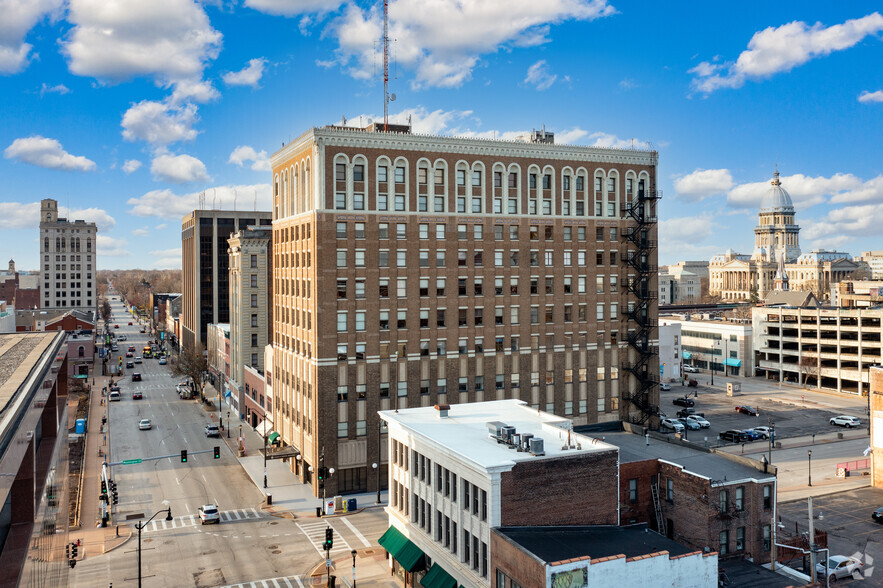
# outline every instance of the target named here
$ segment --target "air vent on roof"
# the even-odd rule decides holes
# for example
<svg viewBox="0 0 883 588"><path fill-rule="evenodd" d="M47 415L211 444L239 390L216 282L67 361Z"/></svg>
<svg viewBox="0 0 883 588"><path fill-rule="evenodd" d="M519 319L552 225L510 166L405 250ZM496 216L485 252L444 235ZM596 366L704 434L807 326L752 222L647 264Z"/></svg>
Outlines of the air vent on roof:
<svg viewBox="0 0 883 588"><path fill-rule="evenodd" d="M530 453L535 456L545 456L544 448L544 444L543 439L534 437L529 440Z"/></svg>
<svg viewBox="0 0 883 588"><path fill-rule="evenodd" d="M488 429L488 433L489 437L501 442L501 430L505 425L504 423L497 421L487 422L486 425Z"/></svg>
<svg viewBox="0 0 883 588"><path fill-rule="evenodd" d="M522 433L520 436L521 444L520 451L528 452L530 449L530 441L535 435L528 433Z"/></svg>
<svg viewBox="0 0 883 588"><path fill-rule="evenodd" d="M512 426L504 425L501 429L501 435L502 441L508 444L512 444L512 438L516 432L516 428Z"/></svg>

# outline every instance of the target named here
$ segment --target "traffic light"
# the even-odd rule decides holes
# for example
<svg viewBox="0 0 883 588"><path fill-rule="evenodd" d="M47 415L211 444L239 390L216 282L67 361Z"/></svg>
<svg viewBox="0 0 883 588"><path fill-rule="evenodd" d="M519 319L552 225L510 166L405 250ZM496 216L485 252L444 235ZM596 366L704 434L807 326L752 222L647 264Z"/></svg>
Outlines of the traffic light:
<svg viewBox="0 0 883 588"><path fill-rule="evenodd" d="M65 548L65 557L66 559L70 559L70 552L71 544L67 544Z"/></svg>
<svg viewBox="0 0 883 588"><path fill-rule="evenodd" d="M218 446L214 446L214 459L219 459L220 457L220 447Z"/></svg>
<svg viewBox="0 0 883 588"><path fill-rule="evenodd" d="M181 450L181 463L186 463L187 461L187 450Z"/></svg>
<svg viewBox="0 0 883 588"><path fill-rule="evenodd" d="M76 559L78 555L78 547L76 543L72 543L71 545L70 556L71 554L71 559Z"/></svg>
<svg viewBox="0 0 883 588"><path fill-rule="evenodd" d="M325 531L325 538L324 549L331 551L333 545L333 529L329 526Z"/></svg>
<svg viewBox="0 0 883 588"><path fill-rule="evenodd" d="M102 479L101 482L101 492L102 494L106 494L107 492L107 485L106 481Z"/></svg>

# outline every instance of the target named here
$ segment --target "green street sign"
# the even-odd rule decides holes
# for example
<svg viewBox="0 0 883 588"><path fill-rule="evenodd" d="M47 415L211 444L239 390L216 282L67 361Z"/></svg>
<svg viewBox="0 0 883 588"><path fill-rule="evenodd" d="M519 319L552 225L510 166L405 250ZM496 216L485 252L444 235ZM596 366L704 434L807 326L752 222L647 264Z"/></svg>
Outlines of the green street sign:
<svg viewBox="0 0 883 588"><path fill-rule="evenodd" d="M130 460L125 460L121 463L124 465L138 464L142 463L142 459L128 459Z"/></svg>

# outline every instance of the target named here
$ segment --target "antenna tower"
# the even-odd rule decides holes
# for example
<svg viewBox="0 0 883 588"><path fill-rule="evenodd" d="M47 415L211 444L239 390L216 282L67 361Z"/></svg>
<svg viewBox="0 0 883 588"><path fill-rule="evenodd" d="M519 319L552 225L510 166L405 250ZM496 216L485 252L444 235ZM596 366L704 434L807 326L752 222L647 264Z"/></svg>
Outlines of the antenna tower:
<svg viewBox="0 0 883 588"><path fill-rule="evenodd" d="M389 94L388 90L389 72L389 46L388 23L388 0L383 0L383 37L382 41L383 47L383 71L384 93L384 132L388 132L388 114Z"/></svg>

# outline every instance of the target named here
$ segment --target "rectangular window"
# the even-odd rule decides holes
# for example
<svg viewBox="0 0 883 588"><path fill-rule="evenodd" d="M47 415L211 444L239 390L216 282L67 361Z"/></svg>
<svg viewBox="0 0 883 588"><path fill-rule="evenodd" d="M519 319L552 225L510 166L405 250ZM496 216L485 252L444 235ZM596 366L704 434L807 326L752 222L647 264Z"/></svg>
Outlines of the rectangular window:
<svg viewBox="0 0 883 588"><path fill-rule="evenodd" d="M395 183L405 183L405 167L401 166L397 166L395 169Z"/></svg>
<svg viewBox="0 0 883 588"><path fill-rule="evenodd" d="M637 503L638 499L638 479L629 479L629 499L630 503Z"/></svg>
<svg viewBox="0 0 883 588"><path fill-rule="evenodd" d="M458 186L465 186L466 182L466 174L465 170L457 170L456 173L456 182Z"/></svg>
<svg viewBox="0 0 883 588"><path fill-rule="evenodd" d="M772 505L772 487L768 485L763 487L763 509L770 509Z"/></svg>
<svg viewBox="0 0 883 588"><path fill-rule="evenodd" d="M729 530L722 530L719 535L719 541L720 545L718 551L720 555L727 555L729 552Z"/></svg>
<svg viewBox="0 0 883 588"><path fill-rule="evenodd" d="M379 239L389 239L388 223L378 223L378 235Z"/></svg>
<svg viewBox="0 0 883 588"><path fill-rule="evenodd" d="M729 490L721 490L719 494L719 508L720 512L724 513L728 511L729 501Z"/></svg>
<svg viewBox="0 0 883 588"><path fill-rule="evenodd" d="M737 511L744 511L744 495L745 487L737 487L735 491L735 507Z"/></svg>
<svg viewBox="0 0 883 588"><path fill-rule="evenodd" d="M388 170L387 166L377 166L377 178L378 182L382 183L386 183L388 180Z"/></svg>
<svg viewBox="0 0 883 588"><path fill-rule="evenodd" d="M337 316L337 332L347 332L347 311L338 311Z"/></svg>
<svg viewBox="0 0 883 588"><path fill-rule="evenodd" d="M673 502L673 478L666 478L666 500L669 502Z"/></svg>
<svg viewBox="0 0 883 588"><path fill-rule="evenodd" d="M339 268L345 268L347 265L347 251L339 249L336 253L336 266Z"/></svg>
<svg viewBox="0 0 883 588"><path fill-rule="evenodd" d="M336 225L336 237L339 239L347 239L347 222L337 222Z"/></svg>
<svg viewBox="0 0 883 588"><path fill-rule="evenodd" d="M745 527L738 527L736 531L736 543L735 547L736 551L740 551L744 550L745 546Z"/></svg>
<svg viewBox="0 0 883 588"><path fill-rule="evenodd" d="M429 224L418 224L418 236L420 240L425 240L429 238Z"/></svg>

